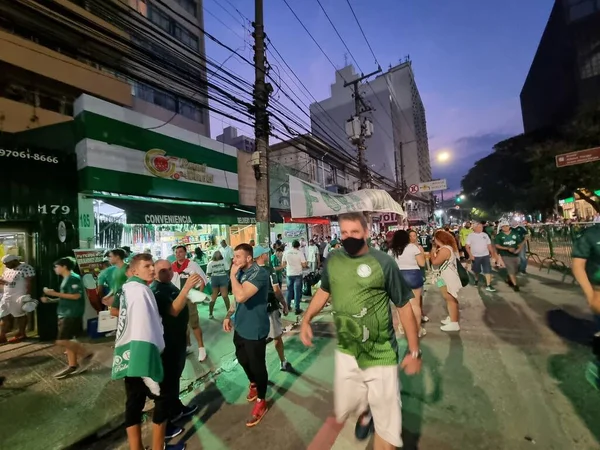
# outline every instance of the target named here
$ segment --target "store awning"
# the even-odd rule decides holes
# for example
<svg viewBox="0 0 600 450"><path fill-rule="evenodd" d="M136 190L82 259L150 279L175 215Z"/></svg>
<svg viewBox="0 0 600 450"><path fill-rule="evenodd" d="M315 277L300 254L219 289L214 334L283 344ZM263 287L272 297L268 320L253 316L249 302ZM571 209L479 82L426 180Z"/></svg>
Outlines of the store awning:
<svg viewBox="0 0 600 450"><path fill-rule="evenodd" d="M205 224L233 225L254 223L255 219L253 214L247 211L238 210L231 206L212 206L181 204L170 202L134 200L111 198L102 198L103 201L117 208L124 210L126 214L126 223L131 224L170 225Z"/></svg>
<svg viewBox="0 0 600 450"><path fill-rule="evenodd" d="M283 210L278 210L279 214L283 217L284 223L301 223L313 225L329 225L331 221L327 218L321 217L297 218L291 218L291 211Z"/></svg>

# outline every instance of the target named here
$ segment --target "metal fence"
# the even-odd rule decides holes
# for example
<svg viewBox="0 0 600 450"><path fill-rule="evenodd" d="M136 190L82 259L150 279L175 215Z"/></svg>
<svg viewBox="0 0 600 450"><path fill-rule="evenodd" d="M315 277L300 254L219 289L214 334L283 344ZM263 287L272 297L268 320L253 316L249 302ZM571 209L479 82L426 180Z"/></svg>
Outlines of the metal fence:
<svg viewBox="0 0 600 450"><path fill-rule="evenodd" d="M572 261L572 249L574 240L580 235L582 231L595 224L588 222L569 224L547 224L533 225L530 230L530 238L528 250L529 258L539 264L541 269L547 266L548 270L554 268L562 271L569 275Z"/></svg>

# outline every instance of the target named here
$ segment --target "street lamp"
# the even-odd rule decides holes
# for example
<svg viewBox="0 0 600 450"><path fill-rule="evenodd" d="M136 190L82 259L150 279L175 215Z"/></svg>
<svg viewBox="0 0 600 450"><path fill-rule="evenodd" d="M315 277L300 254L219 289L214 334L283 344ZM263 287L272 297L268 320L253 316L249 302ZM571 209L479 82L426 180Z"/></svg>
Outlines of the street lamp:
<svg viewBox="0 0 600 450"><path fill-rule="evenodd" d="M467 197L463 194L462 194L458 197L462 200L463 200Z"/></svg>
<svg viewBox="0 0 600 450"><path fill-rule="evenodd" d="M445 162L449 161L451 155L450 154L448 151L440 151L442 152L438 153L436 158L438 162Z"/></svg>

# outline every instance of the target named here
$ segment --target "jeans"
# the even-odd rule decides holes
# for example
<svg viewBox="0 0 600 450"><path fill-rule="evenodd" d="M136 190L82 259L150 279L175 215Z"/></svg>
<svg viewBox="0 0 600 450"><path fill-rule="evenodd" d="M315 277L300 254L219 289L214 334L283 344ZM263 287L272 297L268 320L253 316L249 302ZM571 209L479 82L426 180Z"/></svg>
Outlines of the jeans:
<svg viewBox="0 0 600 450"><path fill-rule="evenodd" d="M519 272L525 273L527 268L528 263L527 252L527 245L524 245L519 253Z"/></svg>
<svg viewBox="0 0 600 450"><path fill-rule="evenodd" d="M268 374L266 364L266 337L259 340L249 340L242 337L235 331L233 339L235 347L237 360L244 370L250 383L256 384L258 398L264 400L266 396L268 384Z"/></svg>
<svg viewBox="0 0 600 450"><path fill-rule="evenodd" d="M300 302L302 298L302 274L297 276L287 276L287 302L290 309L292 308L292 300L295 299L295 309L300 309Z"/></svg>

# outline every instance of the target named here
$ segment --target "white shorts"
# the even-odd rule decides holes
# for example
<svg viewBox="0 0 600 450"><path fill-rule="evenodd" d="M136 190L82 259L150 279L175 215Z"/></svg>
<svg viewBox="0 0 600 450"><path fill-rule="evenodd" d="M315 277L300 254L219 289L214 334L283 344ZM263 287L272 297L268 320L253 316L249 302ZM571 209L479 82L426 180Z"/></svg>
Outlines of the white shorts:
<svg viewBox="0 0 600 450"><path fill-rule="evenodd" d="M373 417L375 431L383 439L396 447L402 447L402 426L400 386L398 366L380 366L364 369L360 369L354 357L336 350L335 355L334 400L334 406L337 422L342 423L351 415L360 415L369 408Z"/></svg>
<svg viewBox="0 0 600 450"><path fill-rule="evenodd" d="M16 300L10 299L6 300L1 298L0 303L0 318L10 315L16 318L25 316L27 314L23 311L21 302Z"/></svg>
<svg viewBox="0 0 600 450"><path fill-rule="evenodd" d="M283 330L281 316L281 311L277 310L270 313L269 312L270 329L269 333L268 338L273 339L277 338L283 334Z"/></svg>

